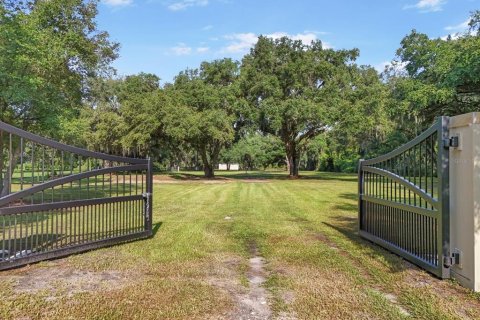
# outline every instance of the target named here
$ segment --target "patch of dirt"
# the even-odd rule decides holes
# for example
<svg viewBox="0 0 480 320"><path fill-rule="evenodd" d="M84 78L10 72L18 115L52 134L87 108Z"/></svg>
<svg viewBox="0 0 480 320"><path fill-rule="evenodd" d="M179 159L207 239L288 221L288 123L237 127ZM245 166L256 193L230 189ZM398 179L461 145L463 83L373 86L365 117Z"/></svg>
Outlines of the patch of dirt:
<svg viewBox="0 0 480 320"><path fill-rule="evenodd" d="M273 315L269 302L272 298L270 294L264 286L268 273L265 268L266 260L261 257L254 242L249 244L249 249L251 256L247 262L239 258L225 258L221 261L212 261L213 266L209 278L209 283L227 292L235 304L235 309L221 316L226 319L247 320L258 320L271 319ZM274 318L279 319L288 320L295 318L286 313L281 313ZM239 280L242 275L242 270L245 271L246 283L242 285ZM293 292L284 298L289 301L294 301Z"/></svg>
<svg viewBox="0 0 480 320"><path fill-rule="evenodd" d="M391 293L385 293L379 290L375 290L374 288L374 291L381 295L393 305L395 306L402 315L407 317L411 317L411 314L400 304L399 304L397 296Z"/></svg>
<svg viewBox="0 0 480 320"><path fill-rule="evenodd" d="M281 294L281 298L286 305L290 305L290 304L294 303L295 299L295 294L291 291L285 291Z"/></svg>
<svg viewBox="0 0 480 320"><path fill-rule="evenodd" d="M138 278L138 276L128 273L116 271L107 271L97 272L76 270L74 268L59 265L53 266L30 268L25 268L20 272L16 272L11 275L0 275L0 282L9 281L12 285L13 292L19 294L27 293L34 294L47 291L52 299L59 293L70 297L77 293L100 291L108 291L122 288L133 282L131 281Z"/></svg>
<svg viewBox="0 0 480 320"><path fill-rule="evenodd" d="M243 294L237 297L239 304L240 313L236 312L235 317L238 319L267 319L271 317L272 313L268 304L269 295L266 289L262 286L266 280L266 273L264 268L265 260L260 256L256 255L249 259L249 269L247 273L247 276L249 284L249 288L246 294Z"/></svg>
<svg viewBox="0 0 480 320"><path fill-rule="evenodd" d="M313 240L322 242L327 245L332 249L337 251L340 250L335 242L330 240L325 234L318 232L317 232L310 236Z"/></svg>

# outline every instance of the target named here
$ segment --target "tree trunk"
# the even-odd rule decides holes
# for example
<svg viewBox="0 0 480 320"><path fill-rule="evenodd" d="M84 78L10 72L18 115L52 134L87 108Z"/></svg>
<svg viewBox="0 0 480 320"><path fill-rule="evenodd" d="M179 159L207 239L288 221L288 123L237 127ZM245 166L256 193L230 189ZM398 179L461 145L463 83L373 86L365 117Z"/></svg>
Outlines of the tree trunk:
<svg viewBox="0 0 480 320"><path fill-rule="evenodd" d="M202 159L203 165L203 169L205 178L214 178L214 166L213 168L215 161L214 156L210 156L210 160L207 154L206 148L201 148L200 153Z"/></svg>
<svg viewBox="0 0 480 320"><path fill-rule="evenodd" d="M287 165L289 173L289 177L292 178L298 178L299 174L299 172L300 152L297 150L297 146L293 143L287 143L286 147L287 157Z"/></svg>
<svg viewBox="0 0 480 320"><path fill-rule="evenodd" d="M212 165L210 164L204 164L203 171L204 169L204 174L206 178L214 178L214 170Z"/></svg>
<svg viewBox="0 0 480 320"><path fill-rule="evenodd" d="M298 154L294 154L294 155L288 157L289 169L289 177L292 178L298 178L299 176L299 158Z"/></svg>
<svg viewBox="0 0 480 320"><path fill-rule="evenodd" d="M5 167L6 170L0 185L0 197L2 197L6 196L10 193L11 189L11 185L12 177L14 173L14 170L18 161L19 160L21 151L19 146L17 146L12 150L13 154L13 155L8 154L8 157L11 157L11 163L8 159L8 163ZM2 141L1 146L1 148L4 149L4 144ZM2 162L5 160L2 156ZM12 175L8 174L11 172ZM3 164L1 165L4 166Z"/></svg>

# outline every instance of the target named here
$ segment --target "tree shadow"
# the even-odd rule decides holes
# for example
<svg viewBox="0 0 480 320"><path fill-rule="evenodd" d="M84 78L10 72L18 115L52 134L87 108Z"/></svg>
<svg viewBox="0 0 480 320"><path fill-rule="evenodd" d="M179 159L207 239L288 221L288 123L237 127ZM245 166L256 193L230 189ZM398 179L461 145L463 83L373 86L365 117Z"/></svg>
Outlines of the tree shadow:
<svg viewBox="0 0 480 320"><path fill-rule="evenodd" d="M354 193L341 193L338 197L342 199L349 200L344 202L336 203L334 207L334 208L340 210L345 211L356 212L358 209L358 194ZM356 201L352 204L351 201Z"/></svg>
<svg viewBox="0 0 480 320"><path fill-rule="evenodd" d="M339 196L339 197L344 199L358 201L358 194L356 193L341 193Z"/></svg>
<svg viewBox="0 0 480 320"><path fill-rule="evenodd" d="M340 203L342 204L336 204L334 207L334 209L344 211L354 211L358 210L358 205L356 204L344 203Z"/></svg>
<svg viewBox="0 0 480 320"><path fill-rule="evenodd" d="M225 180L225 178L217 175L216 174L215 178L206 178L199 174L185 173L161 173L168 176L170 176L169 177L177 180L186 181L193 181L212 180Z"/></svg>
<svg viewBox="0 0 480 320"><path fill-rule="evenodd" d="M153 223L152 233L152 237L155 237L157 233L161 227L163 223L164 222L158 222L154 224Z"/></svg>
<svg viewBox="0 0 480 320"><path fill-rule="evenodd" d="M286 172L274 171L253 171L247 172L215 171L215 178L207 178L203 177L201 172L196 173L176 172L162 173L176 180L189 181L216 180L294 180L307 180L330 181L344 181L353 182L357 181L357 177L355 174L323 172L301 172L299 177L294 179L290 178Z"/></svg>

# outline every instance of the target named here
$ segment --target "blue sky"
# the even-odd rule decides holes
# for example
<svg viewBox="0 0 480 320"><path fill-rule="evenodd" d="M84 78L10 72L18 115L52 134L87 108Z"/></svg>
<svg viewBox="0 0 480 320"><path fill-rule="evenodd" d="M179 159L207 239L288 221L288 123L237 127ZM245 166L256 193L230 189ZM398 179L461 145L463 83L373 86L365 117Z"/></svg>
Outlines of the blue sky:
<svg viewBox="0 0 480 320"><path fill-rule="evenodd" d="M277 0L100 0L99 29L109 31L112 40L121 42L120 58L113 64L119 75L124 75L145 72L157 74L163 82L172 80L182 69L198 67L201 62L227 57L240 60L254 43L260 34L278 37L285 35L308 42L319 38L325 45L335 49L360 48L359 64L369 64L383 70L383 65L393 59L403 37L415 29L432 37L440 37L465 30L470 11L480 8L480 0L299 0L295 1Z"/></svg>

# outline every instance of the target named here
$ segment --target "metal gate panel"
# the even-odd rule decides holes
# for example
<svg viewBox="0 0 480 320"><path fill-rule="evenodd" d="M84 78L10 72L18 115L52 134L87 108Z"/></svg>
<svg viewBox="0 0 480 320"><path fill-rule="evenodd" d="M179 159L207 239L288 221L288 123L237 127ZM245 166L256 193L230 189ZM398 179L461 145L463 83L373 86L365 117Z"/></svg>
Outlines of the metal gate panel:
<svg viewBox="0 0 480 320"><path fill-rule="evenodd" d="M450 262L449 241L449 191L448 181L449 177L448 124L448 117L441 117L435 124L410 142L389 153L373 159L359 161L359 234L363 237L382 246L416 264L441 278L448 278Z"/></svg>
<svg viewBox="0 0 480 320"><path fill-rule="evenodd" d="M14 267L46 259L54 258L136 239L152 236L152 164L150 160L115 156L90 151L56 142L19 129L0 121L0 270Z"/></svg>

